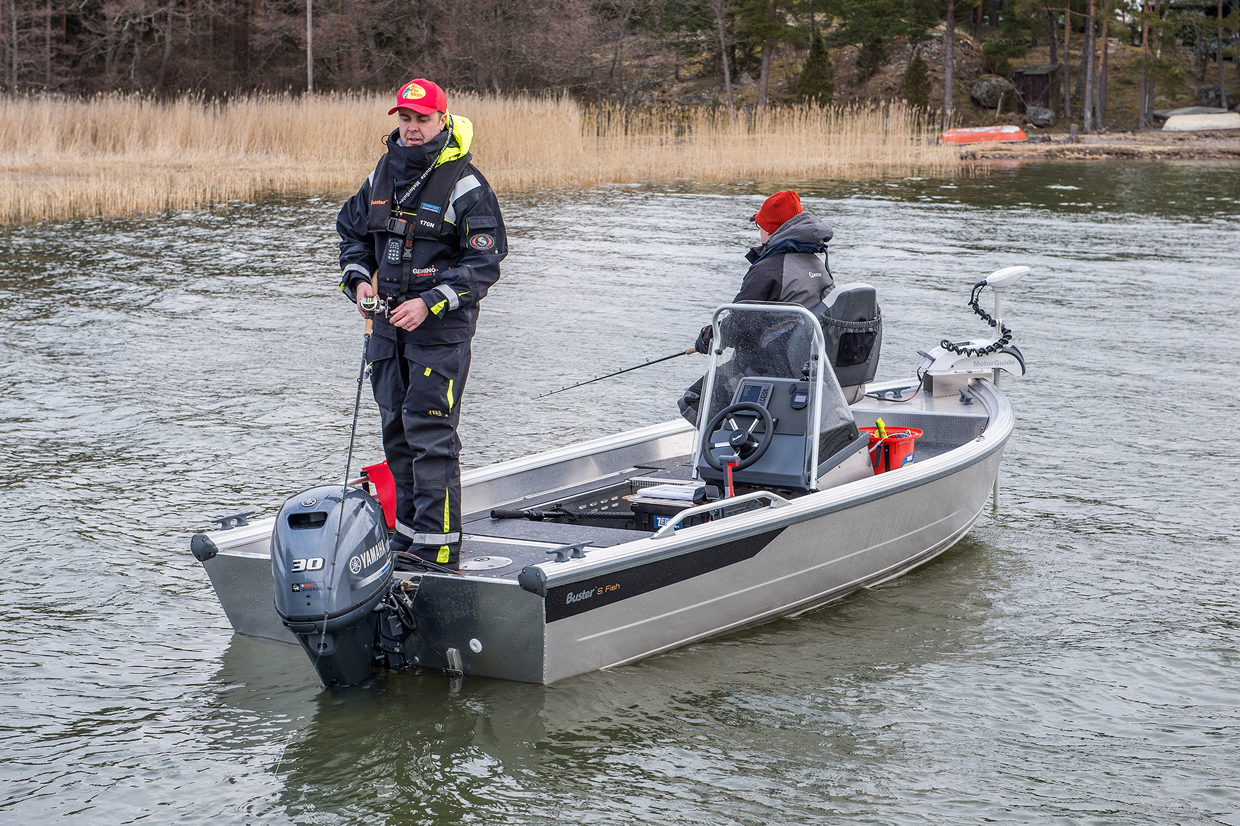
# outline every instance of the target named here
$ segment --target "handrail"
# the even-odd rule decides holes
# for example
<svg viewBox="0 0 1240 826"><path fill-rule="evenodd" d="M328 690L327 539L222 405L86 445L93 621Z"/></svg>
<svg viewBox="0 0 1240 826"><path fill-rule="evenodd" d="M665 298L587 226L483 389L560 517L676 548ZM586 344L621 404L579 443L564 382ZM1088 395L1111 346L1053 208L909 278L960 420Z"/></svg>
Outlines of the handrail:
<svg viewBox="0 0 1240 826"><path fill-rule="evenodd" d="M720 509L729 505L760 499L767 499L771 502L770 507L775 508L791 504L791 502L783 497L768 491L757 491L728 499L697 505L681 511L669 518L668 522L653 535L652 539L660 539L675 534L676 526L684 519L702 513Z"/></svg>

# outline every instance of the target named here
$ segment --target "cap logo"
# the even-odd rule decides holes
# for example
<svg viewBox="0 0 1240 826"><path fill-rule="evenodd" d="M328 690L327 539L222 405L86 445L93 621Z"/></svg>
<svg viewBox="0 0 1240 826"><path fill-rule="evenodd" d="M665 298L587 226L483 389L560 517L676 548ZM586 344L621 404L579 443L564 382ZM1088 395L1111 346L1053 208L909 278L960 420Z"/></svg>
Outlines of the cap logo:
<svg viewBox="0 0 1240 826"><path fill-rule="evenodd" d="M426 90L418 84L410 83L405 89L402 94L403 99L418 100L426 96Z"/></svg>

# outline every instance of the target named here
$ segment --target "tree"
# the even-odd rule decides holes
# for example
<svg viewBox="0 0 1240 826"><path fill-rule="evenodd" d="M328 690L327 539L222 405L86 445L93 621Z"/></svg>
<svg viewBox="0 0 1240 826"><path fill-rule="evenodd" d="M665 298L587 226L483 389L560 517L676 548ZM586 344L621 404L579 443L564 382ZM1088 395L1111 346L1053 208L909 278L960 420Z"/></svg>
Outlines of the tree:
<svg viewBox="0 0 1240 826"><path fill-rule="evenodd" d="M798 95L801 101L821 106L829 105L834 101L835 87L834 66L821 34L815 33L812 39L810 52L803 66L797 87Z"/></svg>
<svg viewBox="0 0 1240 826"><path fill-rule="evenodd" d="M708 7L716 29L719 43L726 98L729 110L733 110L735 106L731 72L728 54L730 45L726 25L727 18L734 12L734 0L708 0Z"/></svg>
<svg viewBox="0 0 1240 826"><path fill-rule="evenodd" d="M864 80L870 79L882 65L887 55L886 44L881 34L873 31L865 40L858 55L856 64L859 77Z"/></svg>
<svg viewBox="0 0 1240 826"><path fill-rule="evenodd" d="M1089 0L1087 13L1083 62L1085 66L1085 86L1083 110L1083 128L1086 133L1092 133L1094 129L1094 88L1095 42L1094 34L1095 20L1095 0Z"/></svg>
<svg viewBox="0 0 1240 826"><path fill-rule="evenodd" d="M789 30L779 10L779 0L741 0L738 7L738 29L759 45L761 50L761 58L757 108L762 109L766 108L769 83L770 64L777 45L788 36Z"/></svg>
<svg viewBox="0 0 1240 826"><path fill-rule="evenodd" d="M1057 18L1055 9L1047 5L1045 9L1048 28L1048 59L1050 64L1060 63L1057 52Z"/></svg>
<svg viewBox="0 0 1240 826"><path fill-rule="evenodd" d="M1109 60L1108 35L1108 24L1110 12L1110 0L1103 0L1101 28L1101 35L1102 49L1097 81L1095 89L1095 120L1098 128L1105 129L1105 115Z"/></svg>
<svg viewBox="0 0 1240 826"><path fill-rule="evenodd" d="M1071 0L1065 0L1064 11L1064 56L1062 77L1063 81L1064 103L1063 119L1067 120L1071 118L1071 101L1072 97L1069 67L1070 61Z"/></svg>
<svg viewBox="0 0 1240 826"><path fill-rule="evenodd" d="M306 62L307 92L313 94L314 90L313 67L313 0L306 0Z"/></svg>
<svg viewBox="0 0 1240 826"><path fill-rule="evenodd" d="M931 88L928 66L919 53L915 53L908 66L904 81L904 97L911 108L929 109Z"/></svg>
<svg viewBox="0 0 1240 826"><path fill-rule="evenodd" d="M942 126L945 130L950 128L953 112L954 56L954 32L955 0L947 0L944 42L944 105L942 115Z"/></svg>
<svg viewBox="0 0 1240 826"><path fill-rule="evenodd" d="M1224 27L1223 0L1217 0L1217 22L1216 49L1218 72L1220 107L1228 108L1227 90L1224 73L1223 56Z"/></svg>
<svg viewBox="0 0 1240 826"><path fill-rule="evenodd" d="M1151 124L1151 104L1153 96L1152 81L1149 70L1150 66L1150 34L1151 30L1150 21L1151 4L1149 0L1142 0L1141 19L1141 72L1139 89L1138 128L1145 128Z"/></svg>

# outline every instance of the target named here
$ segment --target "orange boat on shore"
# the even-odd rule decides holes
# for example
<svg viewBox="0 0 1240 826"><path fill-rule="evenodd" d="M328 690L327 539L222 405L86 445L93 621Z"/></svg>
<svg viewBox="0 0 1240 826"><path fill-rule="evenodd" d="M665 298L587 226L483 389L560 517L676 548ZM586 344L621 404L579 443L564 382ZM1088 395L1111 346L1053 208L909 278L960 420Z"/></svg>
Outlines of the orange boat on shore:
<svg viewBox="0 0 1240 826"><path fill-rule="evenodd" d="M1002 142L1027 141L1027 136L1019 126L992 126L988 127L958 128L947 130L940 135L940 144L962 144L984 142Z"/></svg>

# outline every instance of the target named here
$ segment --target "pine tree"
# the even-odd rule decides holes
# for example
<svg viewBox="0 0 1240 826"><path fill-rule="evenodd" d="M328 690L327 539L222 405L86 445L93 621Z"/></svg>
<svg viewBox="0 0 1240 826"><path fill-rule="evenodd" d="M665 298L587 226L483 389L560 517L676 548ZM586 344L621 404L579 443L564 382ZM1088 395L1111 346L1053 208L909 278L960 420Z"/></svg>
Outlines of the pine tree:
<svg viewBox="0 0 1240 826"><path fill-rule="evenodd" d="M863 43L857 59L857 68L859 77L864 80L871 78L881 67L887 56L886 44L881 34L877 33L870 33Z"/></svg>
<svg viewBox="0 0 1240 826"><path fill-rule="evenodd" d="M915 54L907 69L904 85L904 96L910 107L925 109L929 109L931 87L927 64L922 58L920 54Z"/></svg>
<svg viewBox="0 0 1240 826"><path fill-rule="evenodd" d="M824 106L833 103L835 93L834 66L821 35L815 34L811 44L810 52L803 66L797 87L799 99L803 102Z"/></svg>

